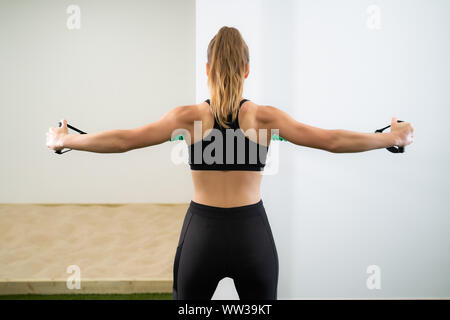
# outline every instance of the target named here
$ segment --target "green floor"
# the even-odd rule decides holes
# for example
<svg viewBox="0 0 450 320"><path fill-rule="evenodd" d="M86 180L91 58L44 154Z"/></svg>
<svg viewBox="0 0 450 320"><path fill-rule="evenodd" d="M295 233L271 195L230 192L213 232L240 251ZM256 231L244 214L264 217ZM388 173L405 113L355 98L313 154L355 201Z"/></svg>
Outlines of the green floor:
<svg viewBox="0 0 450 320"><path fill-rule="evenodd" d="M0 300L172 300L172 293L145 293L143 294L75 294L45 295L30 294L24 295L0 295Z"/></svg>

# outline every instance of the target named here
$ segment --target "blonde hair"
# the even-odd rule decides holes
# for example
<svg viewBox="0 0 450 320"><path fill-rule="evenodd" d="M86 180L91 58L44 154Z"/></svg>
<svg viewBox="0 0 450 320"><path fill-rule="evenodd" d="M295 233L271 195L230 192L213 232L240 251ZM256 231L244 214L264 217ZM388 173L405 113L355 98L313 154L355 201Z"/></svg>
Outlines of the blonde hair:
<svg viewBox="0 0 450 320"><path fill-rule="evenodd" d="M246 67L249 63L249 50L239 31L233 27L229 27L223 26L209 43L207 51L207 62L210 68L208 79L208 85L211 96L210 103L212 111L218 123L225 128L230 128L228 118L231 113L232 116L231 121L235 121L243 91Z"/></svg>

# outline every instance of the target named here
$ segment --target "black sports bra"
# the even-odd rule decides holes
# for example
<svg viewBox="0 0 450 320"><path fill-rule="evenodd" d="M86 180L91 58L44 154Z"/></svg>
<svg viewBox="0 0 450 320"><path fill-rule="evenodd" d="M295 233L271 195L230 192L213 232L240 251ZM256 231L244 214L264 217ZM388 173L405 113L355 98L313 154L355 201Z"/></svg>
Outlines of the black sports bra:
<svg viewBox="0 0 450 320"><path fill-rule="evenodd" d="M210 133L203 139L189 145L189 163L192 170L219 170L223 171L234 170L257 171L262 171L264 167L269 147L257 143L246 137L240 128L238 119L240 106L248 99L243 99L240 103L236 119L230 125L230 129L224 128L219 125L216 119L214 119L214 126ZM210 99L204 100L210 105ZM231 114L228 119L231 120Z"/></svg>

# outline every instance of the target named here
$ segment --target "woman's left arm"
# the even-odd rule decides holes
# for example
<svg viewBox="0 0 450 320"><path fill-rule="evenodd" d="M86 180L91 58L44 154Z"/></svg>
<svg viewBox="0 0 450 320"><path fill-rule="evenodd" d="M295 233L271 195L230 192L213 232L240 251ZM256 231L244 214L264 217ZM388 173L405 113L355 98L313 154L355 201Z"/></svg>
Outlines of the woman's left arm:
<svg viewBox="0 0 450 320"><path fill-rule="evenodd" d="M187 121L186 113L190 111L189 107L182 106L173 109L168 112L160 119L152 123L132 129L121 129L109 130L96 133L80 134L68 134L67 124L66 120L63 120L63 127L51 127L47 133L47 146L52 149L59 150L66 148L77 150L101 153L121 153L136 149L159 144L170 140L173 131L177 129L185 129Z"/></svg>

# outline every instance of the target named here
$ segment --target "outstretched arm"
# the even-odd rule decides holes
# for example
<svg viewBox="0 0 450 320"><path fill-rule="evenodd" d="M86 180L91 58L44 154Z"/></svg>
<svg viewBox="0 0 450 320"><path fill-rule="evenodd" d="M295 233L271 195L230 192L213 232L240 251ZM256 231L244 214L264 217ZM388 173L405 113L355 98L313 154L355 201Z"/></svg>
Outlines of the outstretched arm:
<svg viewBox="0 0 450 320"><path fill-rule="evenodd" d="M406 122L398 123L396 118L392 118L391 132L381 133L362 133L353 131L338 129L324 129L304 124L297 121L285 112L277 108L270 106L263 106L258 113L259 122L262 123L262 127L269 129L278 129L281 137L295 144L324 150L335 153L343 153L360 152L389 147L394 145L403 146L412 143L413 131L411 124Z"/></svg>
<svg viewBox="0 0 450 320"><path fill-rule="evenodd" d="M189 112L188 107L183 106L172 109L168 112L160 119L152 123L132 129L121 129L109 130L96 133L81 134L67 134L67 123L64 119L62 128L51 127L47 135L47 146L52 149L56 150L66 148L85 151L101 153L121 153L136 149L159 144L170 140L173 130L184 128L187 121L186 113Z"/></svg>

